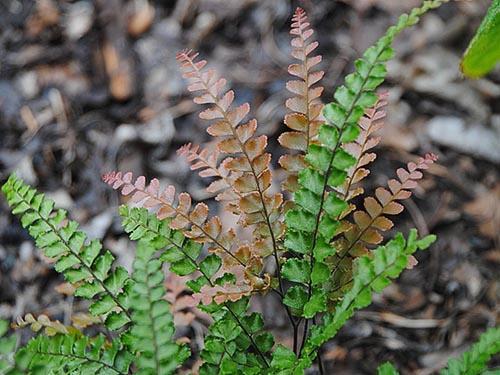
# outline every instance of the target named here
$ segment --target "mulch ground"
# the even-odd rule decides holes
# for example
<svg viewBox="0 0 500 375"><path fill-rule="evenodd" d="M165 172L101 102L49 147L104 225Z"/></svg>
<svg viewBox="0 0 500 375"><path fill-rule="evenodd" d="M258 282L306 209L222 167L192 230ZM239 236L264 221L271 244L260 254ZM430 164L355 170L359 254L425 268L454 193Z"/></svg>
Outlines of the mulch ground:
<svg viewBox="0 0 500 375"><path fill-rule="evenodd" d="M275 140L284 128L287 68L291 61L288 29L292 12L298 4L308 11L320 45L325 73L323 101L327 101L362 52L402 13L420 1L360 0L329 1L185 0L160 1L134 0L57 1L53 0L4 0L0 5L0 183L13 171L57 201L58 206L69 209L91 237L99 238L129 268L135 251L122 232L116 210L120 199L101 182L100 174L111 169L128 170L171 183L214 206L202 180L174 153L186 141L201 144L211 141L180 76L174 57L178 49L194 48L227 78L241 102L250 101L262 133L268 134L274 164L283 150ZM486 10L486 2L455 1L425 16L420 24L396 40L397 57L388 65L389 77L383 88L389 92L388 117L377 159L364 186L368 193L384 183L404 163L432 150L440 158L398 219L396 229L405 232L415 226L421 234L436 233L439 239L430 250L416 255L420 263L374 299L372 306L358 313L323 351L328 373L369 374L384 360L394 360L403 373L428 374L443 366L450 355L458 355L486 329L498 323L500 243L500 73L498 69L482 80L468 81L459 75L459 58ZM69 324L72 311L84 311L85 304L61 293L65 291L63 281L46 263L16 219L9 214L5 201L0 197L0 317L12 319L32 311ZM205 315L180 309L176 315L180 335L189 337L196 352L207 323ZM284 315L277 314L273 302L259 304L282 343L291 341ZM182 285L171 280L171 301L183 294Z"/></svg>

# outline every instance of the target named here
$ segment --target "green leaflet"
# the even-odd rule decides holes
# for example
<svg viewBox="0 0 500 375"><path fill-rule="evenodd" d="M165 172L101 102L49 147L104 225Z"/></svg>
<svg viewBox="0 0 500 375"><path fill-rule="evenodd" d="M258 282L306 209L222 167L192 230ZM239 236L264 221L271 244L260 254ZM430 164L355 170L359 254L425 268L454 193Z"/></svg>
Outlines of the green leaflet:
<svg viewBox="0 0 500 375"><path fill-rule="evenodd" d="M308 283L310 275L309 264L306 260L294 258L286 260L282 267L282 273L283 277L291 281L304 283Z"/></svg>
<svg viewBox="0 0 500 375"><path fill-rule="evenodd" d="M170 312L168 303L163 298L166 292L164 285L164 277L162 269L162 262L153 258L157 248L147 241L140 241L137 246L136 257L134 264L134 271L132 277L135 282L131 293L132 327L126 335L126 342L138 355L135 363L139 374L170 374L190 356L189 347L177 345L173 340L174 328L173 318Z"/></svg>
<svg viewBox="0 0 500 375"><path fill-rule="evenodd" d="M68 374L72 373L85 374L102 374L107 375L128 374L133 357L130 353L126 351L120 341L116 339L109 343L102 335L92 338L78 334L69 334L50 337L40 335L30 341L26 346L19 350L15 360L27 365L30 374Z"/></svg>
<svg viewBox="0 0 500 375"><path fill-rule="evenodd" d="M489 361L493 355L500 353L500 327L497 327L489 329L480 336L479 341L474 344L471 348L464 353L459 358L448 360L447 368L441 371L441 375L466 375L481 374Z"/></svg>
<svg viewBox="0 0 500 375"><path fill-rule="evenodd" d="M217 255L213 254L208 256L200 263L200 269L203 274L207 276L206 277L210 278L215 275L216 272L220 269L222 262L220 258Z"/></svg>
<svg viewBox="0 0 500 375"><path fill-rule="evenodd" d="M500 59L500 45L499 41L500 29L500 0L493 0L488 10L486 15L464 54L460 65L462 71L467 77L476 78L483 76L493 69Z"/></svg>
<svg viewBox="0 0 500 375"><path fill-rule="evenodd" d="M308 299L308 295L307 291L304 286L300 285L296 285L291 287L287 290L286 294L282 302L293 309L292 310L297 313L294 315L302 315L303 307L307 303Z"/></svg>
<svg viewBox="0 0 500 375"><path fill-rule="evenodd" d="M30 234L35 240L36 245L43 251L46 256L55 260L55 269L63 274L68 282L73 284L78 283L75 295L83 298L94 299L89 309L93 315L105 317L108 328L115 330L120 328L130 321L128 310L128 292L130 281L125 270L120 267L112 268L114 257L109 251L102 249L102 245L96 240L88 242L85 234L78 230L78 224L71 220L65 221L67 212L63 210L54 210L54 202L25 184L12 174L2 188L13 213L20 216L22 225L27 228Z"/></svg>
<svg viewBox="0 0 500 375"><path fill-rule="evenodd" d="M297 360L295 353L291 350L287 348L282 345L278 345L275 350L273 354L273 359L271 364L273 369L288 369L293 368Z"/></svg>
<svg viewBox="0 0 500 375"><path fill-rule="evenodd" d="M315 289L311 297L308 302L304 305L303 314L304 317L309 319L314 317L317 313L326 311L327 307L327 296L325 292L320 290Z"/></svg>
<svg viewBox="0 0 500 375"><path fill-rule="evenodd" d="M391 363L387 362L378 367L377 372L378 375L399 375L399 373L395 367Z"/></svg>

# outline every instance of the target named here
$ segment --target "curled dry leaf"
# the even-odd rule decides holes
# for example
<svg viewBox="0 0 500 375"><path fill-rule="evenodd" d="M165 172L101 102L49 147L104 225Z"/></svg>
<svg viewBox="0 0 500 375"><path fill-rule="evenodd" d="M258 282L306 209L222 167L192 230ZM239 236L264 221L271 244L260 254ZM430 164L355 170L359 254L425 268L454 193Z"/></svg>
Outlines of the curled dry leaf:
<svg viewBox="0 0 500 375"><path fill-rule="evenodd" d="M28 327L28 325L33 332L38 332L43 328L45 333L48 336L53 336L59 333L62 334L68 334L70 327L67 327L58 321L51 321L47 315L41 314L36 318L31 314L26 314L24 318L20 317L17 318L16 323L11 324L14 329L18 329Z"/></svg>

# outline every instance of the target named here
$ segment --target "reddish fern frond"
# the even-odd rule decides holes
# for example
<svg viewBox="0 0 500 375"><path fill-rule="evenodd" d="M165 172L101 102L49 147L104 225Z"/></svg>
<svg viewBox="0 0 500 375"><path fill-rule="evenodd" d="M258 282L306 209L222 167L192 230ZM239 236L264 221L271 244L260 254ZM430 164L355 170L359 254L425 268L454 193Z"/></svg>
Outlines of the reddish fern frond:
<svg viewBox="0 0 500 375"><path fill-rule="evenodd" d="M223 253L244 265L232 252L236 241L234 231L223 231L220 218L216 216L208 218L208 206L203 203L197 203L193 209L190 195L186 193L181 193L176 196L176 190L172 184L161 190L159 181L153 178L148 185L144 176L140 176L134 181L132 173L111 172L103 175L103 181L116 190L121 190L122 195L131 196L130 201L142 207L155 210L158 219L171 218L170 227L182 231L185 236L198 242L208 244L214 252Z"/></svg>
<svg viewBox="0 0 500 375"><path fill-rule="evenodd" d="M365 210L358 210L354 212L353 217L354 224L349 230L344 233L344 239L339 240L343 242L337 244L338 248L345 249L341 254L344 256L348 254L356 256L367 253L368 249L367 246L379 244L383 239L381 233L392 228L393 222L385 215L397 215L403 211L404 206L397 202L409 198L412 194L410 190L416 188L418 184L418 180L422 179L423 175L421 171L426 169L437 160L437 156L431 153L429 153L415 163L411 162L407 164L407 168L400 168L396 171L398 179L392 179L388 181L388 189L382 187L378 187L375 192L375 197L369 197L365 198L363 204Z"/></svg>
<svg viewBox="0 0 500 375"><path fill-rule="evenodd" d="M218 77L214 69L204 69L206 60L196 60L198 53L187 50L177 54L177 59L180 63L183 75L189 82L188 91L193 92L199 92L193 100L198 104L208 104L209 107L200 113L199 117L206 120L214 120L207 130L210 135L221 138L217 145L219 151L224 154L232 154L232 157L225 157L220 163L230 172L230 178L235 182L230 186L239 196L239 210L242 215L241 221L244 226L255 225L255 237L263 239L267 237L273 238L273 247L276 251L276 239L282 235L283 229L282 221L277 219L281 216L282 195L278 193L273 194L269 191L272 181L270 166L271 155L265 152L268 138L264 135L256 136L257 123L254 118L242 124L250 109L249 103L245 103L235 108L232 106L234 99L234 94L233 90L225 91L226 80ZM221 189L228 190L229 186Z"/></svg>
<svg viewBox="0 0 500 375"><path fill-rule="evenodd" d="M237 284L243 289L253 291L266 291L270 286L270 278L268 274L261 275L263 268L262 256L264 253L258 251L255 246L251 248L246 244L240 244L237 240L233 229L223 230L219 216L208 217L208 206L203 203L199 203L192 207L190 194L184 193L176 194L175 187L171 185L161 190L158 179L152 179L148 185L144 176L140 176L134 181L132 173L111 172L103 175L103 181L116 190L120 190L124 196L131 196L130 201L142 207L156 211L157 218L162 220L167 218L171 219L169 225L172 229L181 230L186 237L209 246L208 250L219 255L223 262L222 273L240 267L244 276L237 280Z"/></svg>
<svg viewBox="0 0 500 375"><path fill-rule="evenodd" d="M294 96L286 101L285 106L293 112L285 116L284 122L292 131L282 133L278 139L279 143L284 147L299 153L283 155L280 159L279 163L289 174L283 185L285 189L292 192L297 189L297 173L305 167L304 154L317 136L319 127L321 123L320 118L321 110L323 106L319 99L323 91L323 87L315 85L323 78L324 71L312 69L322 61L321 55L310 56L318 46L318 42L311 39L314 32L310 25L305 11L301 8L297 8L293 17L290 34L294 36L291 42L292 50L291 55L300 62L289 65L288 72L299 79L287 81L286 87Z"/></svg>
<svg viewBox="0 0 500 375"><path fill-rule="evenodd" d="M210 150L206 148L200 150L200 146L189 143L178 149L177 155L184 156L191 165L191 170L197 170L200 177L212 177L216 179L207 187L207 191L216 195L215 200L224 202L228 210L235 214L239 214L239 200L243 195L230 187L235 183L233 177L228 169L224 165L218 162L220 155L219 149Z"/></svg>
<svg viewBox="0 0 500 375"><path fill-rule="evenodd" d="M206 285L201 288L200 293L195 294L200 300L204 304L209 304L213 301L218 304L221 304L225 302L235 302L239 300L245 296L251 295L252 290L250 286L246 284L230 284L228 283L223 286L216 285L212 286Z"/></svg>
<svg viewBox="0 0 500 375"><path fill-rule="evenodd" d="M360 186L358 186L359 182L369 175L370 171L365 167L375 160L377 156L374 152L367 152L379 144L381 138L372 136L384 126L384 120L386 116L385 108L387 103L388 92L378 94L378 99L375 105L371 108L365 111L364 116L359 120L360 132L359 137L355 141L344 146L345 150L355 157L356 161L355 165L348 171L346 180L339 191L343 200L348 201L364 193L364 189Z"/></svg>

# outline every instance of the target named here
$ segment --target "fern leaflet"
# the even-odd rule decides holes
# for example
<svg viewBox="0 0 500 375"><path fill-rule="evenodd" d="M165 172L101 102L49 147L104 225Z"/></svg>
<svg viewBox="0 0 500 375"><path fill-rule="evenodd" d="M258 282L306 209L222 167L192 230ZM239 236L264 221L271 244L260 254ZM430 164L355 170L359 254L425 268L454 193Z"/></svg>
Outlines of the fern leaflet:
<svg viewBox="0 0 500 375"><path fill-rule="evenodd" d="M380 375L399 375L399 373L397 370L391 363L387 362L378 367L377 370L377 374Z"/></svg>
<svg viewBox="0 0 500 375"><path fill-rule="evenodd" d="M468 375L481 374L489 361L493 355L500 353L500 327L490 328L490 329L483 333L475 344L458 358L449 360L448 363L447 368L439 372L443 375Z"/></svg>

